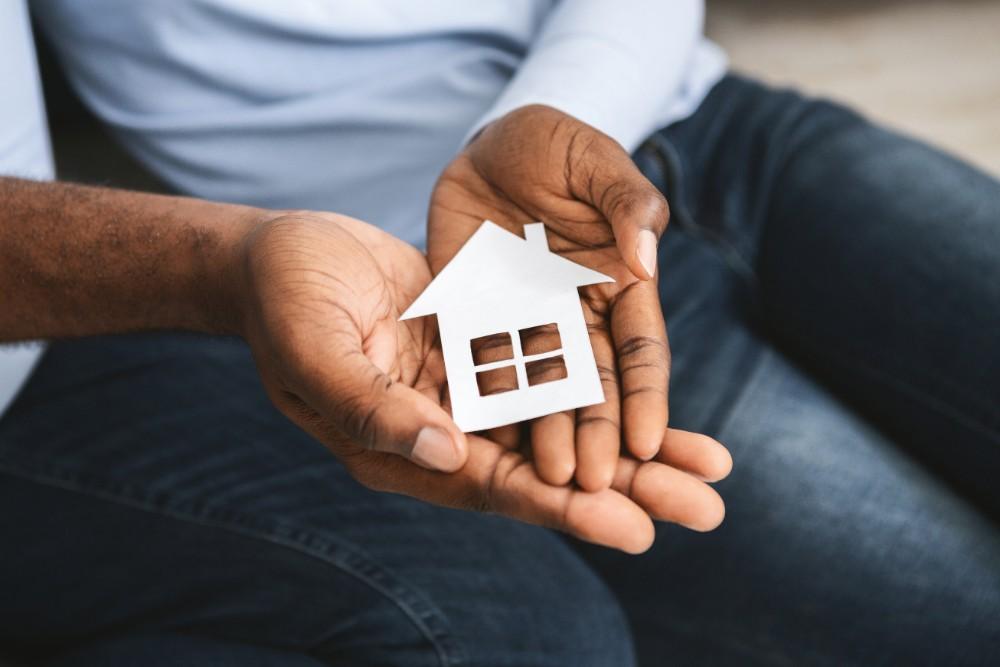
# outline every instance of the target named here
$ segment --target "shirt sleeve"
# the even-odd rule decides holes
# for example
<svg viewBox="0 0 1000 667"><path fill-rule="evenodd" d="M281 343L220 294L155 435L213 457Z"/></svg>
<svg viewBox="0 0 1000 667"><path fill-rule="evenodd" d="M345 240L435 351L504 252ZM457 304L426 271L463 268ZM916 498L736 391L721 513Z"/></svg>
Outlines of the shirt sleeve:
<svg viewBox="0 0 1000 667"><path fill-rule="evenodd" d="M54 171L46 125L42 97L26 4L23 0L0 0L0 176L17 176L41 180L52 179ZM0 415L14 398L41 354L42 347L36 344L22 345L14 347L0 345Z"/></svg>
<svg viewBox="0 0 1000 667"><path fill-rule="evenodd" d="M0 105L0 175L15 176L44 180L53 178L54 170L31 29L26 2L22 0L2 0L0 4L0 95L3 101Z"/></svg>
<svg viewBox="0 0 1000 667"><path fill-rule="evenodd" d="M488 123L519 107L530 104L543 104L557 108L603 131L632 152L644 138L667 123L671 99L682 86L702 33L704 9L702 0L625 0L618 2L603 0L561 0L546 19L521 67L490 109L467 134L466 141Z"/></svg>

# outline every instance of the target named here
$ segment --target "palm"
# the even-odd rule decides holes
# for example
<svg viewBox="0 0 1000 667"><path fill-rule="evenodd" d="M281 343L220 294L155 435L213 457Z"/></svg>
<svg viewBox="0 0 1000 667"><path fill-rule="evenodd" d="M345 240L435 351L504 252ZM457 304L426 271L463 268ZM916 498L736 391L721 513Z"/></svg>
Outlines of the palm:
<svg viewBox="0 0 1000 667"><path fill-rule="evenodd" d="M666 379L669 357L655 281L638 279L632 265L623 260L620 241L604 210L591 202L613 201L615 184L604 185L572 173L593 168L585 162L593 157L574 155L576 141L572 135L559 142L559 127L530 127L525 130L516 124L490 134L489 129L445 169L434 190L429 213L428 258L433 272L439 272L486 218L519 234L523 225L541 220L547 225L550 250L614 278L616 282L591 285L581 289L581 302L606 397L605 404L542 418L530 424L531 454L542 477L553 484L567 483L575 473L577 481L588 490L601 490L611 483L622 437L631 452L644 459L655 454L666 425ZM522 441L517 428L493 430L490 436L509 445ZM528 135L510 147L508 137ZM653 190L653 206L663 199ZM626 200L620 207L636 206Z"/></svg>
<svg viewBox="0 0 1000 667"><path fill-rule="evenodd" d="M268 224L266 231L255 238L250 263L259 305L257 334L248 337L272 399L294 420L310 431L322 431L321 438L340 455L366 454L367 450L358 440L370 441L381 434L364 432L374 427L370 411L337 407L335 419L331 419L326 401L309 393L328 393L327 385L340 382L326 378L332 349L342 354L361 354L367 360L354 371L355 379L375 386L381 383L413 388L440 406L444 382L444 368L433 321L427 319L399 322L399 314L431 281L425 257L415 248L361 221L333 214L297 213L282 216Z"/></svg>
<svg viewBox="0 0 1000 667"><path fill-rule="evenodd" d="M619 462L613 488L595 494L544 483L523 455L488 439L469 436L467 461L455 472L445 473L426 469L378 444L392 436L390 423L405 431L426 421L430 412L441 412L445 380L433 317L399 323L398 316L428 284L431 274L424 257L412 247L360 221L329 214L291 214L272 221L249 244L247 263L256 304L247 315L250 322L246 333L270 396L287 416L330 448L355 478L370 488L404 494L450 507L498 512L521 520L565 530L581 538L631 551L641 551L653 540L651 517L678 522L700 530L713 527L722 519L723 505L715 492L694 476L712 480L728 473L729 456L721 446L702 436L670 430L656 463ZM367 392L379 392L371 414L354 414L367 397L354 392L359 385Z"/></svg>

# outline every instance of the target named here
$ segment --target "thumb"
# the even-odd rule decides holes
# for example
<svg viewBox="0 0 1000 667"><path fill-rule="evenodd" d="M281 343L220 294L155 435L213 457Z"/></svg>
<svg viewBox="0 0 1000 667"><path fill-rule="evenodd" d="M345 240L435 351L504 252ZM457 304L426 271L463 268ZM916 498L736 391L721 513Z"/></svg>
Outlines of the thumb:
<svg viewBox="0 0 1000 667"><path fill-rule="evenodd" d="M306 402L353 441L371 450L398 454L425 468L447 472L456 471L464 465L468 455L466 437L443 408L421 392L394 380L379 368L358 348L345 354L339 354L331 365L329 356L324 365L329 369L307 380L301 394Z"/></svg>
<svg viewBox="0 0 1000 667"><path fill-rule="evenodd" d="M598 209L610 224L622 259L634 275L642 280L651 279L656 271L658 242L669 221L669 209L666 199L643 175L625 150L611 138L588 128L598 136L592 140L571 142L571 146L582 152L578 155L568 154L568 164L572 165L569 184L573 195Z"/></svg>

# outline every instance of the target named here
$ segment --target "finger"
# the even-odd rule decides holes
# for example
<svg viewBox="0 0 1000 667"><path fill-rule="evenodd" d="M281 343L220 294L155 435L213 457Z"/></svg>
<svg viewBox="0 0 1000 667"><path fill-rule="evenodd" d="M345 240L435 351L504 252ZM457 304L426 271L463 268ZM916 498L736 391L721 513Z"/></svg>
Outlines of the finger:
<svg viewBox="0 0 1000 667"><path fill-rule="evenodd" d="M319 357L309 354L298 367L304 369L295 382L294 391L304 403L354 441L369 449L401 455L427 468L448 471L459 470L468 455L466 439L447 413L435 400L421 392L391 379L363 353L362 343L346 328L329 338L330 349L337 350L337 354Z"/></svg>
<svg viewBox="0 0 1000 667"><path fill-rule="evenodd" d="M609 488L596 493L585 492L571 486L556 487L544 483L537 475L533 467L525 465L510 473L501 493L495 497L494 510L520 520L566 532L581 540L618 549L632 554L644 552L651 546L655 537L655 529L649 516L637 503L620 493ZM532 499L530 503L523 503L524 496Z"/></svg>
<svg viewBox="0 0 1000 667"><path fill-rule="evenodd" d="M531 422L531 450L539 477L548 484L561 486L570 483L576 468L576 460L574 443L575 411L565 411L536 419Z"/></svg>
<svg viewBox="0 0 1000 667"><path fill-rule="evenodd" d="M666 228L669 218L669 207L664 197L642 174L626 151L611 138L589 128L577 131L591 133L585 140L571 141L568 157L570 189L573 195L597 208L611 225L621 257L634 275L643 280L653 279L656 271L658 240Z"/></svg>
<svg viewBox="0 0 1000 667"><path fill-rule="evenodd" d="M343 463L358 481L373 490L404 494L435 504L458 509L497 513L517 520L565 532L579 539L631 553L641 553L651 546L656 533L649 515L635 502L618 491L606 489L598 493L588 493L571 486L551 486L538 476L533 465L519 453L476 435L469 435L469 458L461 470L454 473L442 473L418 467L402 458L377 452L366 451L360 456L344 457ZM324 426L315 424L306 430L323 440Z"/></svg>
<svg viewBox="0 0 1000 667"><path fill-rule="evenodd" d="M609 487L613 479L620 450L620 399L614 347L609 333L604 325L604 320L595 316L589 309L584 308L590 332L590 337L605 398L603 403L578 409L576 426L577 482L584 490L595 492Z"/></svg>
<svg viewBox="0 0 1000 667"><path fill-rule="evenodd" d="M618 369L621 384L623 431L627 449L639 459L647 460L656 454L664 438L668 417L668 394L670 357L666 331L656 285L652 282L632 283L623 291L613 304L611 314L611 330L617 353Z"/></svg>
<svg viewBox="0 0 1000 667"><path fill-rule="evenodd" d="M415 469L404 472L398 469L407 462L400 460L392 464L398 472L381 470L383 479L392 479L395 486L387 490L403 493L448 506L494 512L525 522L563 531L583 540L633 553L642 553L652 544L655 534L649 515L634 502L619 492L607 489L597 493L587 493L571 486L555 486L545 483L538 475L533 465L519 454L477 436L470 436L468 463L457 473L448 475Z"/></svg>
<svg viewBox="0 0 1000 667"><path fill-rule="evenodd" d="M722 444L706 435L677 429L668 428L659 452L655 460L689 473L704 481L713 482L723 479L731 473L733 462L730 453Z"/></svg>
<svg viewBox="0 0 1000 667"><path fill-rule="evenodd" d="M574 440L575 414L572 410L541 417L530 422L531 451L538 473L543 480L556 486L567 484L572 478L576 466ZM532 356L557 351L563 347L557 325L549 324L520 329L517 333L517 343L522 356ZM562 356L551 356L529 361L525 364L527 384L531 387L567 378L567 370Z"/></svg>
<svg viewBox="0 0 1000 667"><path fill-rule="evenodd" d="M707 484L684 472L657 462L640 462L623 457L620 461L612 488L626 494L654 519L675 523L700 532L713 530L721 524L725 515L725 505L718 493Z"/></svg>

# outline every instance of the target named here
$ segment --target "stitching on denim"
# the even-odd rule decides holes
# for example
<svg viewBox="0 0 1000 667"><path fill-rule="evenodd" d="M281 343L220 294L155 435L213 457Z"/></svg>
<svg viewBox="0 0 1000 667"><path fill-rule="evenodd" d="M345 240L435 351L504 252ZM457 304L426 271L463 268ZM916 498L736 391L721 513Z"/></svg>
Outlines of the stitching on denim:
<svg viewBox="0 0 1000 667"><path fill-rule="evenodd" d="M36 471L5 458L0 450L0 471L34 482L86 495L129 507L191 523L220 529L294 550L327 563L371 587L399 608L433 647L442 667L454 667L467 663L465 655L456 638L449 634L444 614L415 590L406 586L399 577L363 554L361 550L331 535L322 536L309 529L290 522L268 517L266 522L228 507L213 507L202 501L180 499L164 493L161 502L138 488L107 479L89 478L90 485L85 485L81 476L47 462L41 463Z"/></svg>

